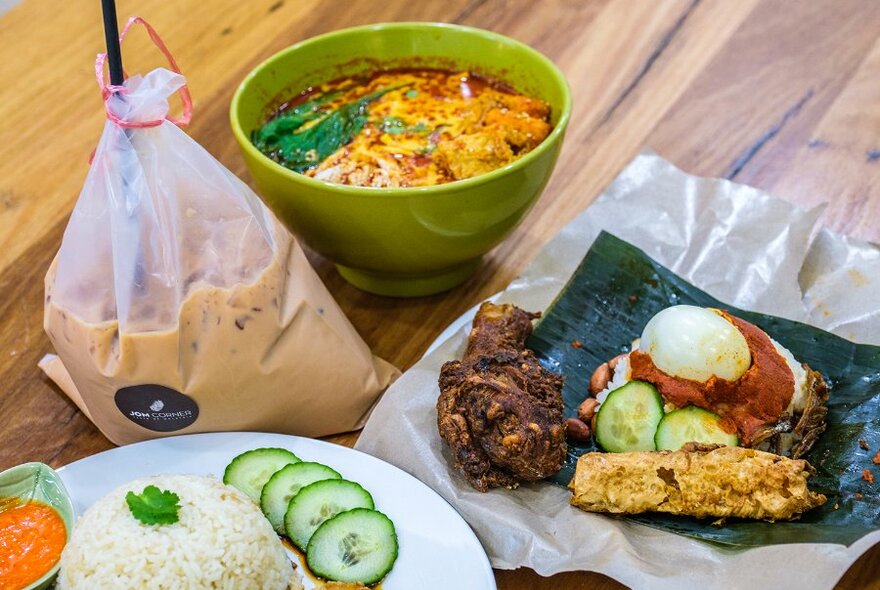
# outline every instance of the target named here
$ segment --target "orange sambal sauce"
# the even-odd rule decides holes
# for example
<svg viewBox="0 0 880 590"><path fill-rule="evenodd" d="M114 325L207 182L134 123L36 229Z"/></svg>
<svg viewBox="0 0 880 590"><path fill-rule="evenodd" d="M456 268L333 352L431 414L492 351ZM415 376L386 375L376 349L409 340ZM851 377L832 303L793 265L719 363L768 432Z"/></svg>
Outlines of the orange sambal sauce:
<svg viewBox="0 0 880 590"><path fill-rule="evenodd" d="M66 542L66 527L62 518L54 508L36 501L23 502L17 499L0 500L0 590L19 590L38 580L57 563Z"/></svg>
<svg viewBox="0 0 880 590"><path fill-rule="evenodd" d="M499 81L467 72L425 68L405 68L379 71L359 77L344 77L308 89L281 105L272 118L308 101L330 96L319 108L328 113L378 91L388 91L367 105L368 120L363 128L345 145L303 173L308 176L339 184L379 187L411 187L441 184L481 175L511 163L539 145L551 132L550 107L546 102L525 96Z"/></svg>

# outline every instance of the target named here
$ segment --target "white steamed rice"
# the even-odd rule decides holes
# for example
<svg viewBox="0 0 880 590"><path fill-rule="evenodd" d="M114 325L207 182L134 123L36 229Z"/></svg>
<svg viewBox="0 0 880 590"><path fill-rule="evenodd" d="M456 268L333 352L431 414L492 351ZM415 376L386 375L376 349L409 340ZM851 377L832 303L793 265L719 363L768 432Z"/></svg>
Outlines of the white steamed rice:
<svg viewBox="0 0 880 590"><path fill-rule="evenodd" d="M57 590L171 590L182 589L275 590L302 589L301 581L275 532L256 504L239 491L209 477L182 475L162 475L135 480L111 492L88 509L76 525L70 541L62 553ZM133 517L124 498L128 490L140 494L148 484L172 491L180 497L179 521L171 525L144 525Z"/></svg>

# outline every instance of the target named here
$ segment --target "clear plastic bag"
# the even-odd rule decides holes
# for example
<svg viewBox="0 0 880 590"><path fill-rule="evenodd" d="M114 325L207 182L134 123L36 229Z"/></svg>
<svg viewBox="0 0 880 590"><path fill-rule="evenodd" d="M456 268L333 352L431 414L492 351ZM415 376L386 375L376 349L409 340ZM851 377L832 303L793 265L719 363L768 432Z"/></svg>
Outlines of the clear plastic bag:
<svg viewBox="0 0 880 590"><path fill-rule="evenodd" d="M186 87L178 71L159 69L127 79L123 88L103 86L108 119L58 253L46 279L45 328L59 356L42 363L45 370L112 441L122 444L166 434L226 430L278 431L314 436L355 429L361 426L376 398L398 372L371 354L312 269L297 243L251 190L176 125L188 119L188 95L184 94L185 114L183 121L168 120L169 97ZM131 19L122 36L134 22L144 24L157 44L167 53L154 31L140 19Z"/></svg>

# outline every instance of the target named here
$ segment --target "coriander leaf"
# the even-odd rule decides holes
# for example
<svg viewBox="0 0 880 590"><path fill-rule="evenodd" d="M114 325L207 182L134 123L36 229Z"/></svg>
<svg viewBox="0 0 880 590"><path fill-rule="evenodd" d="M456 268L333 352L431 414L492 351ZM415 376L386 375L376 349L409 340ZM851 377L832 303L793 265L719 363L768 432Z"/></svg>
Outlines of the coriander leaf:
<svg viewBox="0 0 880 590"><path fill-rule="evenodd" d="M382 131L389 134L394 135L406 132L407 130L407 125L400 117L392 116L384 116L379 126Z"/></svg>
<svg viewBox="0 0 880 590"><path fill-rule="evenodd" d="M147 525L173 524L179 521L178 512L180 508L179 495L167 490L163 491L154 485L149 485L139 494L129 491L126 495L125 499L131 513L134 518Z"/></svg>
<svg viewBox="0 0 880 590"><path fill-rule="evenodd" d="M405 95L408 98L416 98L419 94L417 90L412 89L406 92Z"/></svg>

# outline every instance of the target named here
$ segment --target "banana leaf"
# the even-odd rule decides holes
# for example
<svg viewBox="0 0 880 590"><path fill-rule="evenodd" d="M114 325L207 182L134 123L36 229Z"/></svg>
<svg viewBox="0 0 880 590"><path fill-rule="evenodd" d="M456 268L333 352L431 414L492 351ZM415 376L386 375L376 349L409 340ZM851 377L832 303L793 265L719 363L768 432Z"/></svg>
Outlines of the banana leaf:
<svg viewBox="0 0 880 590"><path fill-rule="evenodd" d="M564 398L567 416L575 416L577 407L587 394L589 378L596 366L627 350L652 315L671 305L688 304L725 309L765 330L798 358L823 374L830 387L828 428L805 458L817 469L809 487L828 496L827 504L806 514L798 521L770 523L730 519L721 525L689 517L654 514L624 517L631 521L710 542L740 547L787 543L831 543L849 545L871 531L880 529L880 469L870 461L880 447L880 347L854 343L806 324L736 308L721 302L672 273L635 247L605 232L601 233L561 293L546 312L527 343L546 368L565 374ZM598 450L594 445L571 446L565 468L551 481L566 486L574 473L576 459L586 452ZM869 469L878 479L873 487L862 478L862 469ZM870 450L860 448L862 438Z"/></svg>

